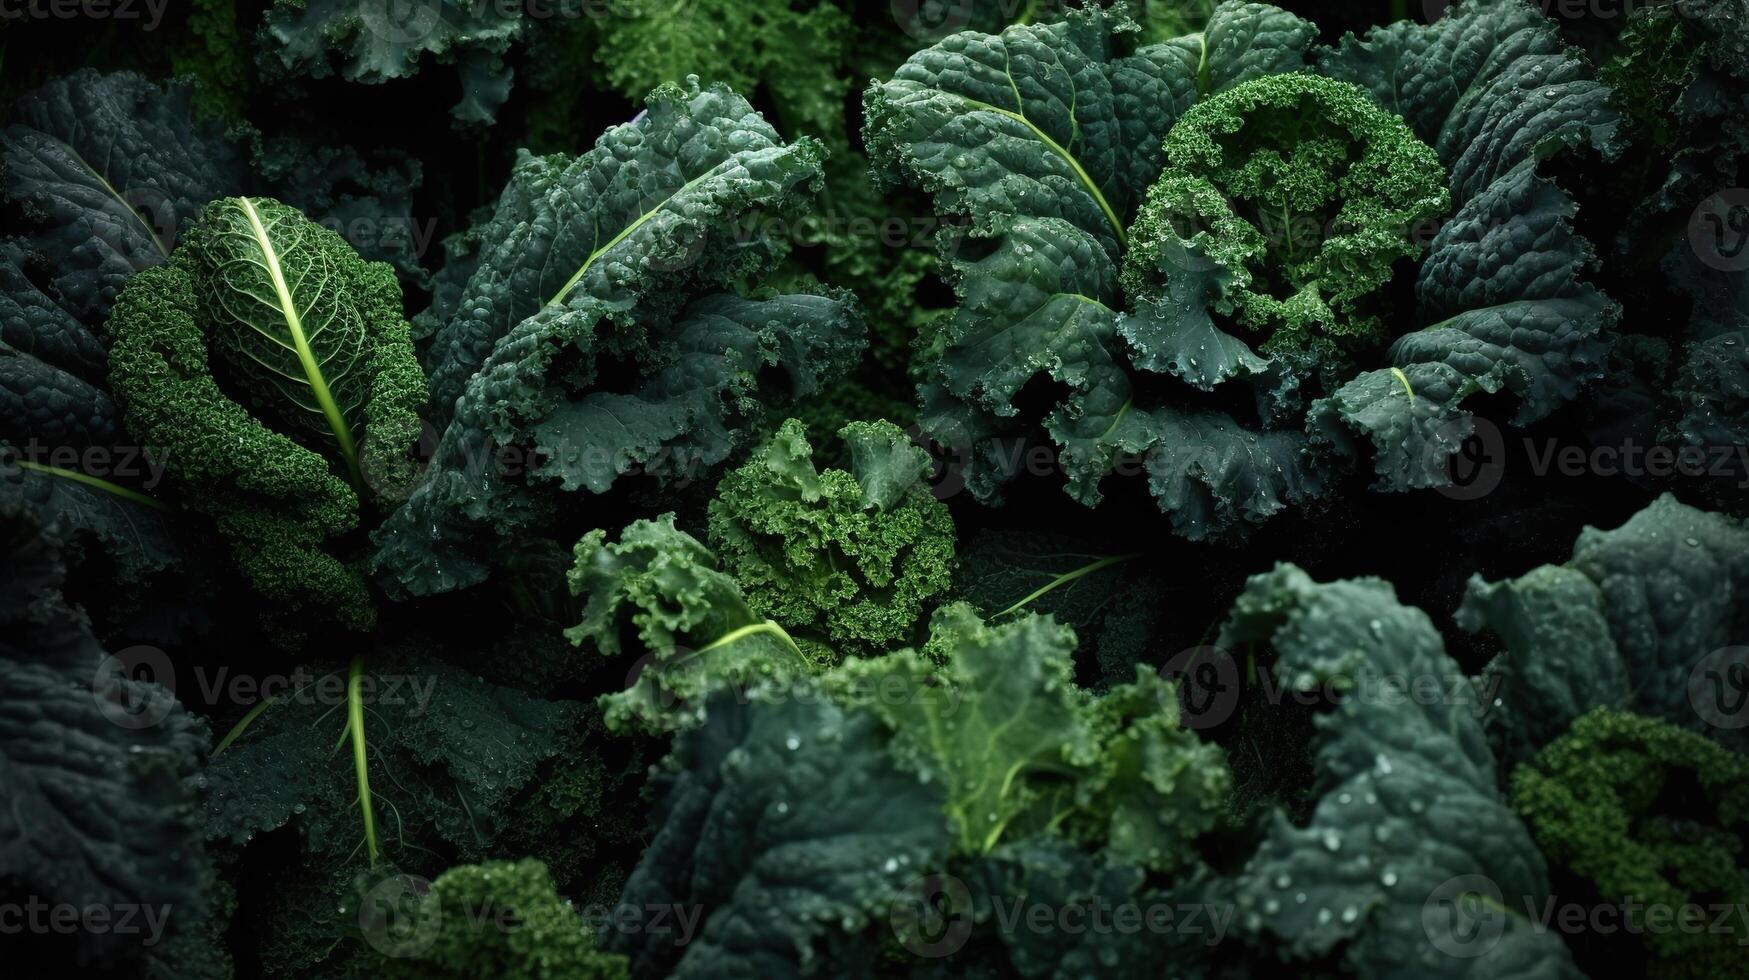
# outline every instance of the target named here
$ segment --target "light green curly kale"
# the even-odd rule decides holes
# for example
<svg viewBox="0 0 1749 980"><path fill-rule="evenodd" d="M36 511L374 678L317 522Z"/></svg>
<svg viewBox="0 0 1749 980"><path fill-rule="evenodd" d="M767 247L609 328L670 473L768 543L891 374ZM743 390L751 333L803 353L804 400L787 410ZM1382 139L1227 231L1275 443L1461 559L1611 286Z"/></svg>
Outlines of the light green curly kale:
<svg viewBox="0 0 1749 980"><path fill-rule="evenodd" d="M1166 166L1133 224L1121 280L1129 296L1152 301L1154 316L1127 319L1125 334L1146 362L1158 348L1149 328L1177 323L1169 304L1182 281L1197 281L1199 255L1217 263L1212 310L1261 335L1260 352L1314 365L1340 365L1344 351L1383 342L1386 328L1363 306L1391 277L1393 263L1420 253L1413 233L1450 206L1444 170L1435 154L1403 121L1374 104L1360 87L1302 72L1254 79L1198 104L1185 113L1165 139ZM1166 370L1191 380L1197 369L1186 360Z"/></svg>
<svg viewBox="0 0 1749 980"><path fill-rule="evenodd" d="M946 506L932 496L924 482L932 464L928 454L890 422L852 422L839 431L852 459L850 470L816 470L802 423L792 418L744 465L724 476L709 507L709 540L756 610L788 627L814 629L839 651L868 651L907 639L928 603L949 588L954 557L954 528Z"/></svg>
<svg viewBox="0 0 1749 980"><path fill-rule="evenodd" d="M629 974L625 957L596 949L590 924L556 888L545 866L535 859L454 866L434 879L418 904L403 912L411 917L411 936L402 955L383 958L377 975L389 980L469 980L490 977L500 980L624 980Z"/></svg>
<svg viewBox="0 0 1749 980"><path fill-rule="evenodd" d="M1176 870L1194 861L1189 842L1213 826L1223 807L1230 781L1223 751L1180 725L1174 687L1155 671L1138 667L1134 680L1099 697L1074 685L1074 633L1047 616L1028 615L1010 624L987 626L968 605L954 604L935 614L929 646L845 664L825 682L840 699L869 706L894 730L893 750L904 767L943 787L959 854L986 855L1000 844L1053 833L1106 849L1113 858L1158 870Z"/></svg>
<svg viewBox="0 0 1749 980"><path fill-rule="evenodd" d="M705 545L675 526L672 513L626 526L617 542L608 542L604 530L591 530L575 545L575 566L566 574L573 594L586 599L581 621L564 633L573 644L591 647L603 656L618 657L626 650L621 628L630 625L644 654L632 665L625 689L602 697L606 724L616 729L637 725L655 731L671 731L697 719L710 692L725 688L744 690L760 681L782 681L811 673L819 666L812 646L805 652L782 627L753 610L735 579L717 568L715 557Z"/></svg>

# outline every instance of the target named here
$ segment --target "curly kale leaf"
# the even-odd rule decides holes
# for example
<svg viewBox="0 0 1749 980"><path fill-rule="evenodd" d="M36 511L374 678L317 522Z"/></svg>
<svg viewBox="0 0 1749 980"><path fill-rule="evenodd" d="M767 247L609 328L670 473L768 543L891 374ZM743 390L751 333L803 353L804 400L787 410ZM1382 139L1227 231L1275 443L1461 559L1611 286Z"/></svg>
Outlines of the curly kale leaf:
<svg viewBox="0 0 1749 980"><path fill-rule="evenodd" d="M1749 896L1743 865L1745 836L1749 831L1749 759L1662 721L1600 707L1579 717L1568 731L1512 774L1511 801L1551 863L1589 885L1602 900L1675 910L1741 908ZM1634 930L1633 951L1617 951L1610 961L1645 958L1646 976L1668 980L1738 975L1749 968L1749 950L1737 938L1710 930Z"/></svg>
<svg viewBox="0 0 1749 980"><path fill-rule="evenodd" d="M1594 265L1594 249L1571 228L1576 206L1569 194L1535 172L1537 162L1563 148L1589 146L1614 154L1618 119L1608 93L1579 52L1564 47L1555 26L1530 5L1510 0L1480 0L1456 7L1431 26L1403 22L1373 30L1363 42L1350 37L1320 58L1320 71L1365 87L1381 106L1404 117L1447 166L1456 214L1437 234L1417 280L1417 320L1424 326L1397 339L1390 351L1391 368L1364 372L1313 408L1313 432L1348 455L1361 455L1361 439L1370 443L1380 488L1395 490L1450 485L1449 459L1473 430L1473 419L1459 404L1472 393L1508 390L1518 397L1517 425L1538 421L1572 399L1603 370L1603 336L1620 314L1615 303L1581 278Z"/></svg>
<svg viewBox="0 0 1749 980"><path fill-rule="evenodd" d="M546 867L534 859L457 866L447 869L418 894L398 895L393 885L386 889L389 898L408 898L411 908L395 908L390 914L410 917L395 924L412 934L404 946L390 945L390 949L403 955L386 956L377 975L393 980L471 980L487 976L507 980L623 980L627 976L625 958L597 951L587 923L569 901L557 892ZM410 887L422 884L409 878Z"/></svg>
<svg viewBox="0 0 1749 980"><path fill-rule="evenodd" d="M1500 677L1499 704L1489 719L1506 756L1518 760L1538 749L1593 707L1617 708L1656 718L1736 746L1743 744L1738 730L1708 725L1711 684L1742 666L1732 652L1744 639L1744 616L1737 592L1749 588L1749 529L1731 517L1690 508L1666 494L1615 530L1586 529L1575 544L1572 558L1563 566L1545 566L1517 579L1492 584L1473 579L1459 621L1470 630L1486 628L1498 634L1507 648L1488 669Z"/></svg>
<svg viewBox="0 0 1749 980"><path fill-rule="evenodd" d="M337 72L348 81L373 85L414 76L426 59L455 65L461 94L451 113L459 123L490 124L510 92L512 74L503 57L525 30L525 11L521 4L476 3L469 0L425 0L404 4L387 4L370 0L277 0L266 13L258 37L260 66L269 79L306 75L317 80Z"/></svg>
<svg viewBox="0 0 1749 980"><path fill-rule="evenodd" d="M626 647L622 635L629 627L643 651L628 673L625 690L602 696L607 723L615 729L637 724L655 731L670 731L696 720L710 694L723 689L744 691L763 681L783 681L808 675L817 666L779 625L756 612L735 579L717 568L715 556L698 540L675 527L672 513L651 521L637 521L622 530L618 542L608 543L604 530L589 531L575 546L575 565L567 575L572 593L586 600L581 622L565 631L572 644L587 645L604 656L620 656Z"/></svg>
<svg viewBox="0 0 1749 980"><path fill-rule="evenodd" d="M794 217L804 209L819 176L819 147L809 139L787 144L739 97L723 87L702 90L667 85L649 96L647 117L606 131L592 151L571 161L560 156L523 160L491 223L475 232L481 258L448 323L437 331L432 351L433 409L445 426L428 473L378 535L375 568L393 593L429 594L473 585L487 577L498 542L551 532L564 493L605 494L634 472L663 483L699 478L730 457L765 409L782 400L776 380L797 396L816 391L822 378L847 370L863 345L862 326L846 294L742 295L727 289L759 278L781 255L787 243L774 236L739 233L743 223ZM502 466L506 454L527 465Z"/></svg>
<svg viewBox="0 0 1749 980"><path fill-rule="evenodd" d="M60 594L67 570L59 553L33 520L8 508L0 516L0 793L7 803L0 811L0 891L9 902L63 903L69 907L133 908L142 918L138 931L82 932L75 955L82 965L111 964L143 956L142 941L172 937L202 917L205 868L195 812L197 774L209 740L205 723L187 712L160 680L136 675L141 663L151 672L169 665L146 657L136 665L127 650L111 656L100 646L82 612Z"/></svg>
<svg viewBox="0 0 1749 980"><path fill-rule="evenodd" d="M932 465L929 455L890 422L852 422L839 431L852 459L850 470L816 470L802 423L792 418L742 466L724 476L709 506L709 539L725 568L740 584L755 610L789 628L814 629L840 652L879 650L910 637L927 604L949 587L953 563L954 525L945 505L933 497L923 481Z"/></svg>
<svg viewBox="0 0 1749 980"><path fill-rule="evenodd" d="M866 940L876 925L882 928L905 883L942 866L951 836L942 812L940 784L922 783L893 764L880 720L865 712L845 710L813 691L771 702L722 695L710 703L703 726L678 734L669 764L657 775L657 829L620 902L638 908L671 907L699 917L696 935L676 936L676 928L609 931L604 946L632 957L633 978L676 978L843 976L865 971L875 947Z"/></svg>
<svg viewBox="0 0 1749 980"><path fill-rule="evenodd" d="M164 262L175 249L178 231L212 199L240 191L244 178L242 161L217 124L196 121L187 83L162 89L131 71L105 75L86 69L51 82L21 97L0 139L0 166L5 194L19 211L31 248L43 255L53 269L52 291L75 317L94 328L100 325L129 276Z"/></svg>
<svg viewBox="0 0 1749 980"><path fill-rule="evenodd" d="M389 266L362 261L340 238L281 203L261 198L228 198L209 204L168 263L130 280L109 321L111 381L131 432L184 487L183 503L211 517L232 547L232 557L255 587L291 613L307 609L363 629L375 615L363 580L327 549L329 540L357 526L360 494L375 498L407 482L413 465L406 455L418 440L425 386L401 311L399 287Z"/></svg>
<svg viewBox="0 0 1749 980"><path fill-rule="evenodd" d="M1074 633L1047 617L1027 616L1011 624L988 626L965 605L952 605L935 615L932 639L923 652L904 651L876 659L847 662L828 684L850 703L866 702L894 731L893 750L905 768L947 789L946 807L956 834L955 852L974 857L988 853L1002 842L1054 831L1072 839L1103 845L1113 859L1166 871L1188 864L1190 841L1213 825L1227 795L1228 775L1221 750L1178 725L1178 705L1172 686L1155 672L1139 668L1132 682L1095 697L1073 682Z"/></svg>
<svg viewBox="0 0 1749 980"><path fill-rule="evenodd" d="M1234 885L1242 932L1290 963L1336 956L1355 977L1579 977L1559 936L1534 927L1518 910L1546 899L1549 889L1544 862L1527 830L1498 795L1496 765L1471 698L1370 697L1359 682L1366 676L1461 684L1465 680L1425 613L1400 605L1388 584L1375 578L1319 584L1298 568L1285 565L1249 581L1218 641L1223 648L1273 650L1273 671L1286 690L1338 692L1334 710L1315 717L1319 798L1306 826L1296 826L1280 814Z"/></svg>
<svg viewBox="0 0 1749 980"><path fill-rule="evenodd" d="M454 404L498 344L528 318L611 322L602 346L633 353L650 322L673 316L697 288L757 275L776 259L783 243L762 235L738 236L735 222L755 227L762 218L786 220L801 214L820 179L821 148L812 138L787 144L743 98L722 85L701 89L692 81L687 89L669 84L652 91L640 120L608 129L585 155L522 156L490 222L472 231L480 264L455 305L453 318L437 330L429 361L435 417L441 426L453 416Z"/></svg>
<svg viewBox="0 0 1749 980"><path fill-rule="evenodd" d="M1306 438L1295 431L1252 432L1215 409L1161 400L1152 372L1201 372L1203 358L1234 365L1209 368L1215 376L1264 371L1254 354L1217 340L1217 354L1208 354L1210 328L1195 323L1195 311L1222 289L1218 276L1186 281L1168 274L1164 295L1126 304L1118 270L1135 241L1134 213L1167 163L1161 141L1198 98L1225 94L1262 76L1300 69L1314 30L1307 22L1262 5L1224 4L1202 34L1126 53L1111 19L1096 12L1071 14L1059 24L1010 28L999 36L960 34L916 55L893 78L868 90L866 139L879 174L931 192L938 212L970 222L946 254L961 304L923 367L923 428L971 458L967 483L986 500L1012 475L1003 443L1022 443L1033 420L1016 417L1015 397L1034 377L1050 377L1069 392L1041 422L1060 451L1071 494L1086 504L1098 503L1102 478L1127 458L1137 457L1150 475L1150 488L1179 531L1194 538L1224 533L1244 519L1259 520L1317 492L1321 479L1305 460Z"/></svg>

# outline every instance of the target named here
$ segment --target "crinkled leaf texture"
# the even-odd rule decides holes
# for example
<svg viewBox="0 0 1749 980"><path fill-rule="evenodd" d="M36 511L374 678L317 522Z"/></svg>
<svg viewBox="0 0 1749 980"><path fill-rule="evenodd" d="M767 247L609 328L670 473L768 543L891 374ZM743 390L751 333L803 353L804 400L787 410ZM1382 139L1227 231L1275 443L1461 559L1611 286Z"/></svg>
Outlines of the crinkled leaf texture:
<svg viewBox="0 0 1749 980"><path fill-rule="evenodd" d="M1323 480L1306 458L1306 436L1294 430L1249 431L1224 412L1162 401L1144 372L1180 362L1220 380L1259 362L1250 351L1217 343L1231 367L1207 352L1209 333L1194 322L1128 329L1118 279L1131 218L1163 167L1162 139L1192 103L1255 78L1301 69L1316 32L1311 24L1271 6L1229 3L1216 9L1204 33L1130 51L1105 14L1071 14L1057 24L1009 28L998 36L963 32L913 56L890 81L872 84L865 96L867 143L877 171L887 182L917 185L932 194L939 213L966 222L962 238L942 241L960 304L922 387L924 429L970 458L966 482L981 499L990 500L1013 473L1006 460L1039 421L1019 417L1013 401L1034 378L1046 377L1069 390L1041 422L1060 452L1070 494L1089 505L1099 502L1101 479L1126 457L1140 457L1152 492L1178 532L1197 539L1261 520L1317 493ZM1218 287L1174 280L1172 310L1198 308ZM1146 332L1159 349L1133 353L1128 339Z"/></svg>
<svg viewBox="0 0 1749 980"><path fill-rule="evenodd" d="M526 27L522 4L479 3L468 0L422 0L412 3L384 3L379 0L277 0L267 12L259 35L261 66L271 74L304 74L320 80L337 70L346 80L371 84L412 77L426 58L456 66L461 94L451 113L459 123L489 124L509 94L512 74L503 57Z"/></svg>
<svg viewBox="0 0 1749 980"><path fill-rule="evenodd" d="M1105 850L1112 860L1159 870L1178 869L1190 862L1190 841L1213 825L1227 793L1228 775L1223 752L1178 725L1178 705L1172 686L1153 670L1138 668L1131 682L1096 697L1073 682L1074 633L1047 616L1028 615L1012 623L988 626L965 604L940 609L932 624L932 638L923 653L907 650L874 659L848 662L827 682L847 700L863 700L894 729L893 751L905 768L946 789L946 807L956 834L956 852L969 856L985 855L1002 843L1053 831Z"/></svg>
<svg viewBox="0 0 1749 980"><path fill-rule="evenodd" d="M525 859L453 866L434 879L416 908L409 910L417 922L412 934L423 937L429 929L430 942L408 942L405 955L386 957L378 968L384 980L472 980L489 977L505 980L625 980L625 959L598 951L585 919L557 889L546 867L536 860ZM478 928L483 916L513 916L514 928Z"/></svg>
<svg viewBox="0 0 1749 980"><path fill-rule="evenodd" d="M1734 682L1720 675L1741 662L1727 651L1745 641L1745 599L1736 593L1749 590L1749 532L1738 519L1689 507L1666 494L1615 530L1586 529L1575 543L1571 560L1561 566L1543 566L1518 578L1494 583L1473 579L1458 621L1470 630L1489 629L1504 642L1506 649L1487 669L1499 678L1500 705L1489 714L1490 729L1506 758L1520 762L1567 729L1580 716L1595 707L1617 708L1660 719L1743 749L1741 730L1707 724L1707 714L1695 709L1716 693L1709 684ZM1720 650L1728 652L1715 666L1705 662Z"/></svg>
<svg viewBox="0 0 1749 980"><path fill-rule="evenodd" d="M567 575L572 593L586 599L581 621L566 631L567 638L605 656L620 657L624 652L622 629L634 631L642 653L628 665L624 690L603 695L604 718L611 729L638 726L657 732L672 731L698 721L711 694L721 690L743 692L765 682L792 682L811 673L813 666L778 626L768 622L750 606L737 580L717 568L715 556L699 541L675 526L673 513L638 521L626 527L612 544L600 528L587 533L576 545L574 567Z"/></svg>
<svg viewBox="0 0 1749 980"><path fill-rule="evenodd" d="M803 423L792 418L742 466L723 476L709 505L709 540L756 610L790 628L812 629L841 653L878 651L910 640L924 612L950 586L954 551L954 525L946 505L934 498L923 481L932 464L927 453L890 422L851 422L838 431L851 459L849 470L816 468Z"/></svg>
<svg viewBox="0 0 1749 980"><path fill-rule="evenodd" d="M806 209L820 178L818 144L805 138L786 145L742 98L721 86L701 90L692 79L687 88L666 85L649 96L645 118L610 129L581 157L524 158L488 226L474 231L480 262L429 352L434 406L442 431L426 478L376 535L375 570L394 594L430 594L477 584L488 575L498 543L549 530L565 493L604 494L630 473L646 475L663 484L701 478L730 455L760 412L790 395L806 394L854 361L865 340L849 294L745 295L724 291L737 282L755 281L781 257L787 242L743 229L792 220ZM503 467L504 453L527 465Z"/></svg>
<svg viewBox="0 0 1749 980"><path fill-rule="evenodd" d="M46 259L29 251L21 240L0 240L0 455L0 502L32 511L47 536L59 542L70 565L80 565L91 547L111 561L115 580L130 592L181 559L166 508L143 493L152 477L152 464L127 443L118 408L108 393L106 352L101 337L57 301L55 286L44 281ZM99 453L108 479L91 480L77 467L86 459L97 462ZM138 470L141 480L124 477L110 471Z"/></svg>
<svg viewBox="0 0 1749 980"><path fill-rule="evenodd" d="M1514 424L1532 424L1573 400L1602 370L1606 335L1620 312L1615 303L1581 278L1595 265L1594 250L1571 227L1576 206L1570 194L1536 172L1537 162L1564 148L1590 146L1613 155L1617 117L1608 92L1579 51L1565 47L1554 24L1522 0L1475 0L1454 6L1430 26L1401 21L1322 53L1319 71L1366 88L1383 107L1406 118L1449 170L1455 215L1437 234L1416 284L1418 330L1399 337L1390 350L1391 368L1364 372L1314 408L1308 423L1316 435L1350 456L1371 451L1380 489L1400 490L1450 485L1449 460L1475 428L1460 402L1475 392L1509 391L1519 399Z"/></svg>
<svg viewBox="0 0 1749 980"><path fill-rule="evenodd" d="M1296 826L1281 814L1233 886L1242 932L1290 963L1334 956L1356 977L1580 978L1559 935L1536 927L1521 910L1539 907L1549 894L1546 867L1527 830L1500 797L1497 770L1472 698L1381 697L1354 688L1363 675L1463 685L1464 678L1426 614L1400 604L1389 584L1373 578L1319 584L1297 567L1284 565L1251 579L1219 637L1221 647L1273 649L1273 670L1285 690L1351 692L1315 721L1319 798L1306 826Z"/></svg>
<svg viewBox="0 0 1749 980"><path fill-rule="evenodd" d="M425 380L415 359L393 270L383 263L366 263L337 236L284 205L266 198L226 198L208 205L167 264L132 278L109 319L111 382L131 433L177 479L185 505L212 518L246 577L286 615L307 611L361 629L373 621L374 609L362 578L329 549L358 523L359 493L391 500L412 474L407 455L421 434L416 413L425 400Z"/></svg>
<svg viewBox="0 0 1749 980"><path fill-rule="evenodd" d="M162 89L132 71L103 75L87 68L48 83L22 97L0 139L0 169L5 193L23 212L30 247L43 255L54 271L51 290L74 316L94 327L101 323L126 280L135 272L163 263L175 247L178 229L211 200L240 190L244 179L242 160L216 123L196 122L187 84Z"/></svg>
<svg viewBox="0 0 1749 980"><path fill-rule="evenodd" d="M33 901L82 909L94 905L115 909L131 906L167 924L171 934L201 917L205 865L195 819L195 780L209 740L206 723L187 713L168 688L131 674L132 662L110 657L93 637L83 612L67 603L60 592L66 572L61 556L32 519L7 508L0 516L0 799L0 876L9 902ZM143 955L144 918L138 933L81 933L76 954L85 964L112 963Z"/></svg>
<svg viewBox="0 0 1749 980"><path fill-rule="evenodd" d="M657 829L620 900L636 908L674 907L699 916L696 936L682 946L671 931L609 931L605 948L632 956L632 976L640 980L859 976L869 972L890 912L906 884L941 867L951 841L938 784L921 783L897 767L888 754L884 726L868 712L846 711L815 690L806 698L785 697L770 703L724 695L710 703L704 726L679 734L665 771L657 775Z"/></svg>

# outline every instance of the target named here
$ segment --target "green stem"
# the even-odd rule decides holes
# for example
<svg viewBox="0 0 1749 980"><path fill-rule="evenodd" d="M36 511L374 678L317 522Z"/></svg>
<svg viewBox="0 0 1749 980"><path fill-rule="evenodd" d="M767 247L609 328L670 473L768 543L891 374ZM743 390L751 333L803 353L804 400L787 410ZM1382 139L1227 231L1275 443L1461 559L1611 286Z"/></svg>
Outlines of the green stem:
<svg viewBox="0 0 1749 980"><path fill-rule="evenodd" d="M351 427L336 399L312 348L291 288L272 240L250 198L243 197L239 200L259 249L291 341L314 400L326 419L333 434L353 485L361 490L365 487Z"/></svg>
<svg viewBox="0 0 1749 980"><path fill-rule="evenodd" d="M367 847L371 868L377 867L378 847L369 782L361 691L362 657L353 660L349 668L347 693L348 729L351 735L355 771Z"/></svg>
<svg viewBox="0 0 1749 980"><path fill-rule="evenodd" d="M221 740L210 754L214 759L223 752L241 736L275 700L274 698L265 698L251 709Z"/></svg>
<svg viewBox="0 0 1749 980"><path fill-rule="evenodd" d="M810 661L788 633L776 621L766 620L761 623L747 625L731 631L720 638L695 651L692 655L696 656L733 643L748 636L764 633L775 636L785 643L805 664Z"/></svg>
<svg viewBox="0 0 1749 980"><path fill-rule="evenodd" d="M168 506L147 495L80 472L23 460L16 460L16 465L22 469L66 479L92 486L128 500L136 502L163 511L171 510Z"/></svg>
<svg viewBox="0 0 1749 980"><path fill-rule="evenodd" d="M1007 608L993 615L991 619L999 618L1013 613L1040 597L1065 584L1118 563L1140 557L1139 552L1102 558L1078 569L1061 574Z"/></svg>

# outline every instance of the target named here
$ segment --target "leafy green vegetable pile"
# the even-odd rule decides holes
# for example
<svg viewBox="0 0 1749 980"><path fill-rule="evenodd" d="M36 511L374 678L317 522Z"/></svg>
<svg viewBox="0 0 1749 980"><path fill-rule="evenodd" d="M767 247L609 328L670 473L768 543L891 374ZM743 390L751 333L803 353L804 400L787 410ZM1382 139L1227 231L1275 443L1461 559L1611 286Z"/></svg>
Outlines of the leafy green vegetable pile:
<svg viewBox="0 0 1749 980"><path fill-rule="evenodd" d="M14 972L163 980L1156 977L1741 978L1749 967L1749 4L1745 0L1372 2L675 0L204 0L189 4L23 5L0 21L0 518L0 947Z"/></svg>

